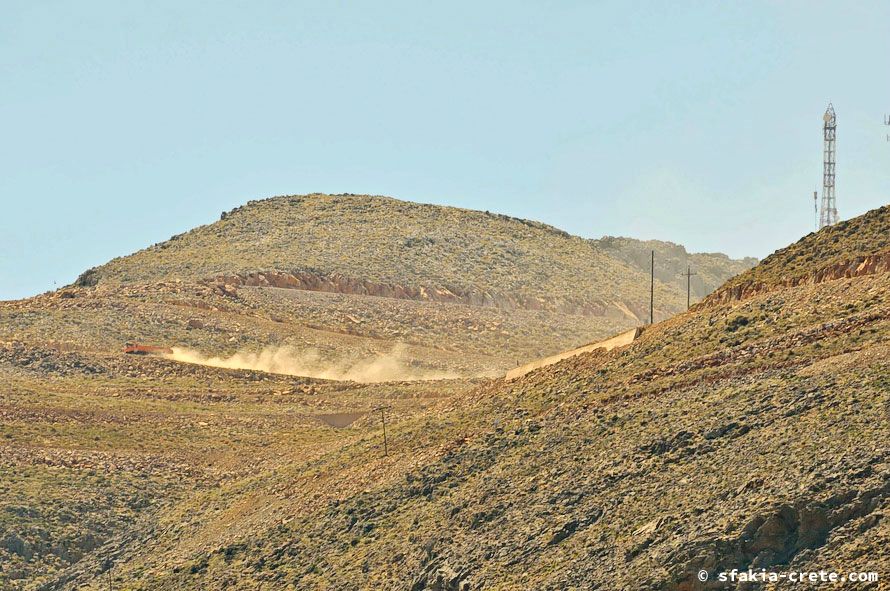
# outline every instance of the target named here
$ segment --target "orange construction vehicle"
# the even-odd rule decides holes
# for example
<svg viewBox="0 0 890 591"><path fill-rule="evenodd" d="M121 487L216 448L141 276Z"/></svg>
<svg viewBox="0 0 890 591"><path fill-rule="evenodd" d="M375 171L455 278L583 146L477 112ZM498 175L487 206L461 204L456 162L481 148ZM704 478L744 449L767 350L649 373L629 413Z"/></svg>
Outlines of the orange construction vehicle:
<svg viewBox="0 0 890 591"><path fill-rule="evenodd" d="M142 355L157 355L172 354L173 352L171 348L147 345L143 345L136 343L127 343L123 351L125 354Z"/></svg>

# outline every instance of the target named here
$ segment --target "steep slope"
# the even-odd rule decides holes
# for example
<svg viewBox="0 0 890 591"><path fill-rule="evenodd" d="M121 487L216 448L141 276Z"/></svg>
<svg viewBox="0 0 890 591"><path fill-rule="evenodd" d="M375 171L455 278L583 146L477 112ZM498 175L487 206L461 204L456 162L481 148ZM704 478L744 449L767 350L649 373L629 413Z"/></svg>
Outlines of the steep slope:
<svg viewBox="0 0 890 591"><path fill-rule="evenodd" d="M378 432L361 431L305 462L306 448L275 447L260 470L177 500L76 563L44 589L99 588L104 576L129 589L473 589L651 589L678 590L750 587L713 581L720 572L738 569L890 573L890 416L890 272L886 269L801 283L790 279L811 274L835 255L816 256L828 229L781 251L793 260L812 258L814 268L798 267L793 277L763 268L751 272L773 276L771 288L749 293L742 299L714 300L648 328L634 344L607 352L591 352L530 373L511 383L495 379L448 395L421 412L408 413L388 424L388 454L384 455ZM862 237L872 235L888 223L889 207L850 222L836 249L873 257ZM234 411L202 409L209 418Z"/></svg>
<svg viewBox="0 0 890 591"><path fill-rule="evenodd" d="M850 220L846 220L803 238L798 242L771 255L755 268L735 276L710 297L706 303L745 298L753 294L783 286L797 285L803 283L817 283L842 277L851 277L884 272L890 269L890 206L884 206Z"/></svg>

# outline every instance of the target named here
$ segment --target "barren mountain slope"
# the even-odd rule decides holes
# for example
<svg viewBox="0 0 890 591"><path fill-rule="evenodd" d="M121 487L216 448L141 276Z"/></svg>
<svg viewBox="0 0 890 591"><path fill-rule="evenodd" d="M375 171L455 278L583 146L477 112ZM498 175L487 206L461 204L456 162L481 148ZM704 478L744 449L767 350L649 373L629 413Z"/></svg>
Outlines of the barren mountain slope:
<svg viewBox="0 0 890 591"><path fill-rule="evenodd" d="M688 253L682 245L656 240L638 240L629 238L608 236L593 242L598 249L647 273L650 271L652 250L656 251L655 277L666 284L681 286L681 292L687 283L685 274L689 269L693 274L690 278L691 297L694 302L711 293L729 277L734 276L755 265L758 260L749 257L741 260L734 260L721 253Z"/></svg>
<svg viewBox="0 0 890 591"><path fill-rule="evenodd" d="M439 419L462 394L480 383L465 377L497 374L524 361L605 336L637 323L643 295L623 301L607 292L615 286L597 285L596 298L573 288L575 260L589 255L590 244L539 224L487 214L370 198L312 196L268 200L227 216L225 240L209 238L223 227L209 226L107 266L127 268L127 281L105 277L103 269L84 275L77 285L25 300L0 303L0 589L56 588L85 571L95 585L94 559L102 571L130 556L147 531L164 543L199 520L209 527L188 542L199 545L239 523L245 532L264 528L267 512L281 508L267 486L288 474L314 477L300 497L303 507L397 472L376 457L382 449L377 408L383 406L391 429L418 429L411 438L423 448L410 456L411 466L435 455L443 424ZM459 379L367 385L216 368L121 353L127 341L182 348L206 355L276 356L283 351L297 375L331 375L374 380L463 376ZM446 247L416 253L418 281L401 275L401 262L386 257L430 242L410 240L413 217L425 232L448 237ZM677 285L656 284L656 317L666 317L683 299ZM619 260L591 250L601 274L613 271L620 282L638 272ZM529 250L520 258L534 269L487 259L493 253L502 259L513 242ZM395 247L386 235L366 236L357 224L373 221L395 234ZM337 226L335 248L325 248L315 228ZM292 219L294 200L306 199L310 223ZM340 486L313 471L329 467L339 461ZM174 544L167 556L176 563L185 551ZM177 250L197 236L203 248ZM152 273L165 259L175 272ZM456 287L435 287L441 278L455 279ZM362 210L369 203L379 206L372 216ZM497 272L489 278L479 270L489 266ZM548 300L550 289L566 296ZM327 265L320 274L309 263Z"/></svg>
<svg viewBox="0 0 890 591"><path fill-rule="evenodd" d="M103 556L150 525L175 514L183 501L218 498L223 486L242 491L239 482L284 466L300 471L346 444L379 444L377 417L366 412L385 405L388 421L398 422L416 414L435 413L445 399L473 385L459 380L371 385L301 379L258 372L217 369L154 358L87 352L61 352L55 348L0 342L0 589L36 589L86 557ZM330 421L355 420L347 429L332 428Z"/></svg>
<svg viewBox="0 0 890 591"><path fill-rule="evenodd" d="M455 389L423 410L405 414L388 425L388 456L373 431L360 431L304 460L309 447L274 446L254 472L193 495L180 495L113 540L84 557L45 589L101 588L103 575L129 589L545 589L705 589L719 586L699 583L698 575L736 569L870 571L890 573L890 479L890 269L878 265L840 276L804 274L812 279L798 284L777 276L771 287L727 300L716 297L690 311L652 326L632 345L609 352L592 352L533 372L516 381L491 380L465 390ZM887 223L889 208L849 222L837 249ZM785 254L804 261L832 229L786 248Z"/></svg>
<svg viewBox="0 0 890 591"><path fill-rule="evenodd" d="M822 281L829 278L848 277L887 270L890 266L890 206L883 206L858 217L844 221L803 238L795 244L775 252L750 271L736 275L708 299L712 301L719 300L737 299L761 291L772 289L778 286Z"/></svg>
<svg viewBox="0 0 890 591"><path fill-rule="evenodd" d="M350 365L389 356L425 375L481 376L497 374L526 361L583 344L641 323L648 314L648 277L623 251L644 243L622 239L620 252L537 223L483 212L404 202L382 197L311 195L258 200L224 215L222 220L84 273L74 286L27 300L0 303L0 339L102 354L117 351L128 341L186 348L205 356L277 354L282 347L298 358L315 357L329 364ZM678 274L689 259L702 266L693 288L702 296L724 279L750 265L750 261L733 261L721 255L688 255L681 246L653 242L658 253L655 318L665 318L685 306L685 283Z"/></svg>
<svg viewBox="0 0 890 591"><path fill-rule="evenodd" d="M222 275L234 284L251 282L244 275L254 272L277 270L282 273L266 277L267 284L316 290L391 296L413 299L449 301L507 308L544 309L604 316L617 299L639 315L648 307L647 274L595 241L581 239L544 224L486 212L400 201L386 197L315 194L256 200L223 215L218 222L195 229L127 257L116 259L81 276L79 283L142 283L168 279L199 280ZM717 276L703 274L702 295L711 291L725 279L751 266L753 260L733 261L721 255L695 255L709 258L721 268ZM659 287L658 306L666 311L677 311L685 301L685 286L667 273ZM667 243L652 243L659 251L683 249Z"/></svg>

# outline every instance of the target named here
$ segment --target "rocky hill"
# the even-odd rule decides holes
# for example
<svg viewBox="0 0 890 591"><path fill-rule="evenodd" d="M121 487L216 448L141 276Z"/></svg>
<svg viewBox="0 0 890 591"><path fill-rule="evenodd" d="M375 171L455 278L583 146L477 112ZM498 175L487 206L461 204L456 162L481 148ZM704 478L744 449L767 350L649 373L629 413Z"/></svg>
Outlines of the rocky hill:
<svg viewBox="0 0 890 591"><path fill-rule="evenodd" d="M819 274L819 270L850 258L881 256L890 207L807 237L749 272L748 279L766 287L720 296L649 327L629 346L577 356L508 382L498 378L361 385L185 365L163 360L10 342L0 347L0 488L0 586L49 590L121 588L136 590L223 589L396 589L461 591L483 589L747 589L746 584L714 581L720 572L738 570L872 572L886 578L890 563L890 268L867 264L860 272Z"/></svg>
<svg viewBox="0 0 890 591"><path fill-rule="evenodd" d="M806 236L796 243L780 250L771 255L755 268L734 277L721 287L719 291L708 298L708 302L724 301L744 298L756 293L773 289L778 287L821 282L844 277L851 277L886 272L890 267L890 206L884 206L857 217L823 229L817 233Z"/></svg>
<svg viewBox="0 0 890 591"><path fill-rule="evenodd" d="M510 309L550 310L565 313L601 316L628 308L639 316L648 303L648 265L644 271L629 252L634 248L654 248L659 258L659 307L668 313L679 310L685 301L685 283L678 281L678 266L701 263L705 268L696 281L697 294L704 296L728 278L753 265L756 260L733 261L723 255L688 255L681 246L660 242L643 243L627 239L604 241L584 240L542 223L486 212L400 201L374 195L310 195L278 197L257 201L223 214L218 222L200 227L82 274L77 285L149 283L154 281L215 279L233 285L256 285L330 292L461 303Z"/></svg>
<svg viewBox="0 0 890 591"><path fill-rule="evenodd" d="M263 356L288 349L301 363L289 363L297 372L306 356L337 366L373 363L381 357L391 358L407 369L399 375L452 376L497 375L521 363L591 341L639 324L648 316L648 275L637 262L639 248L657 249L656 318L665 318L685 307L685 280L679 275L690 261L700 272L694 282L695 299L711 291L721 281L750 266L753 260L733 261L722 255L689 254L674 244L584 240L543 224L484 212L404 202L388 198L350 195L305 195L255 201L222 215L222 219L84 273L73 286L28 300L0 303L0 335L9 340L111 354L131 340L185 348L203 357ZM315 371L314 375L353 375L348 371Z"/></svg>

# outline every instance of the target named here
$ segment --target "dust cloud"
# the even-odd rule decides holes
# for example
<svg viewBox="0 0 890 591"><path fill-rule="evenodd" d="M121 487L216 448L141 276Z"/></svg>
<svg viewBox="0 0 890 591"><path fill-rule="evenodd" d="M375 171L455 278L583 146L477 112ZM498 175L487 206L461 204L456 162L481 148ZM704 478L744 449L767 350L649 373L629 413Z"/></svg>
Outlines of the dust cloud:
<svg viewBox="0 0 890 591"><path fill-rule="evenodd" d="M256 370L272 373L315 378L369 383L391 381L414 381L459 378L460 374L411 367L405 355L404 346L397 345L389 353L363 359L343 359L335 360L325 359L315 350L299 351L289 346L267 347L258 352L240 351L230 356L206 356L192 349L172 347L173 354L163 355L169 359L182 362L222 368Z"/></svg>

